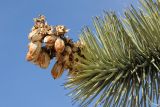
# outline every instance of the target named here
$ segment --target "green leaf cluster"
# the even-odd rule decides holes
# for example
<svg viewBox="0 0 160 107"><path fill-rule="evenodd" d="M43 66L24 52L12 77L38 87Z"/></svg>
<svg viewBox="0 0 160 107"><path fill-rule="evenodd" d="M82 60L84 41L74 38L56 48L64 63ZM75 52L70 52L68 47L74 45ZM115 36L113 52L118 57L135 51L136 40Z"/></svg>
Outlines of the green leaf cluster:
<svg viewBox="0 0 160 107"><path fill-rule="evenodd" d="M74 55L80 60L74 66L79 72L74 76L70 76L65 86L70 89L72 89L71 93L68 94L73 96L73 102L79 102L80 106L85 107L92 103L96 107L100 104L104 107L145 107L152 106L153 104L157 105L160 98L160 0L155 2L151 0L140 0L142 5L140 9L135 9L132 5L130 9L129 9L124 12L125 18L120 18L113 12L106 12L103 18L98 17L94 17L93 22L95 30L91 30L89 27L85 27L82 32L80 36L80 40L84 47L81 50L85 58Z"/></svg>

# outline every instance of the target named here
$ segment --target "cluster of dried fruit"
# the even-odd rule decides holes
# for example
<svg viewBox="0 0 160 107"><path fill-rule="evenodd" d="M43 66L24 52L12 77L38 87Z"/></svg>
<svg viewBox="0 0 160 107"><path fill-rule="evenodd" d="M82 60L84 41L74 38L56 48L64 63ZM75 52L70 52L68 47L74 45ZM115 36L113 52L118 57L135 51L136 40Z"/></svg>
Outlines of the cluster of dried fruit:
<svg viewBox="0 0 160 107"><path fill-rule="evenodd" d="M80 53L80 42L73 43L72 39L65 37L64 34L68 32L68 28L67 30L66 27L62 25L52 26L48 25L45 19L45 16L41 15L39 17L34 19L35 24L32 29L32 30L29 34L28 38L30 41L28 48L28 52L26 56L26 59L34 64L38 65L42 68L47 68L51 62L49 61L55 57L56 57L56 62L53 67L51 72L53 76L55 79L61 76L64 70L67 69L71 72L72 70L73 72L73 65L75 61L79 61L76 59L75 59L73 54L76 53Z"/></svg>

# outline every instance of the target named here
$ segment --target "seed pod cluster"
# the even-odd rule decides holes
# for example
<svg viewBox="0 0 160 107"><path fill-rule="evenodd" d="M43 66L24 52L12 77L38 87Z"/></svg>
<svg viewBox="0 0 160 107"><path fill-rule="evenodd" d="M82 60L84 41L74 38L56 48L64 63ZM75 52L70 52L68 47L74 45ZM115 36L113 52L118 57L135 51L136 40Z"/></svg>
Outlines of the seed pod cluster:
<svg viewBox="0 0 160 107"><path fill-rule="evenodd" d="M63 36L69 31L65 26L61 25L53 26L48 25L46 21L45 16L41 15L39 17L34 19L34 23L35 23L31 31L28 36L28 38L30 42L28 48L28 52L26 56L27 61L29 61L32 63L37 65L42 68L46 68L49 66L51 58L52 60L55 56L55 59L56 61L51 71L51 73L54 79L59 78L65 70L69 70L69 74L74 74L71 72L76 71L73 67L74 63L78 61L78 60L74 58L74 54L76 53L81 56L80 53L80 42L78 42L74 43L70 38Z"/></svg>

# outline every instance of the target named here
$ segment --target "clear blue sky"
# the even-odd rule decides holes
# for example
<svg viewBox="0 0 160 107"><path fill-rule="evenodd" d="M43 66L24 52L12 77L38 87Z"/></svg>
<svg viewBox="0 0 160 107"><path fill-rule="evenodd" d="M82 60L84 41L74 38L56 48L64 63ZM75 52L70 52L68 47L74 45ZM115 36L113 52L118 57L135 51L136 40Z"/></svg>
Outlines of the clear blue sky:
<svg viewBox="0 0 160 107"><path fill-rule="evenodd" d="M102 16L103 10L114 10L118 13L122 13L123 10L128 7L130 3L137 5L137 0L0 0L0 35L1 39L0 44L0 101L0 107L75 107L78 105L72 105L70 97L66 96L69 90L65 90L63 86L61 86L65 81L67 75L63 75L63 77L55 81L50 74L50 70L53 64L53 62L48 69L42 69L30 63L25 60L25 56L27 52L28 37L27 37L33 24L32 19L40 14L44 14L47 17L48 23L53 25L62 24L66 25L70 29L71 29L68 35L75 40L77 39L83 26L86 25L92 26L91 22L92 22L91 18L97 15Z"/></svg>

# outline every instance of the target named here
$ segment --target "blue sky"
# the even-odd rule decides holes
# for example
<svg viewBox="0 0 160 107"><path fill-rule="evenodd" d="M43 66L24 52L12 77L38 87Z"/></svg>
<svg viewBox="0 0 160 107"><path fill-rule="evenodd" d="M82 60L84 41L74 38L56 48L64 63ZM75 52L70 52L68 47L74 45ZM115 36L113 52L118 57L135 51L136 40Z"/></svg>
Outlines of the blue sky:
<svg viewBox="0 0 160 107"><path fill-rule="evenodd" d="M48 23L52 25L62 24L66 25L70 29L71 29L68 35L75 40L78 38L78 34L80 34L82 27L85 25L91 26L93 16L102 16L103 10L108 10L106 11L115 10L119 14L128 7L131 3L137 6L137 0L0 0L0 38L1 36L0 47L1 45L0 54L0 107L75 107L78 105L72 105L71 98L65 95L70 91L64 89L62 85L65 81L67 77L64 74L61 79L55 80L53 79L50 73L50 70L53 65L53 61L48 69L41 69L37 66L30 63L25 60L25 56L27 52L27 46L29 41L28 41L27 37L33 24L33 18L38 16L40 14L44 14L47 18Z"/></svg>

